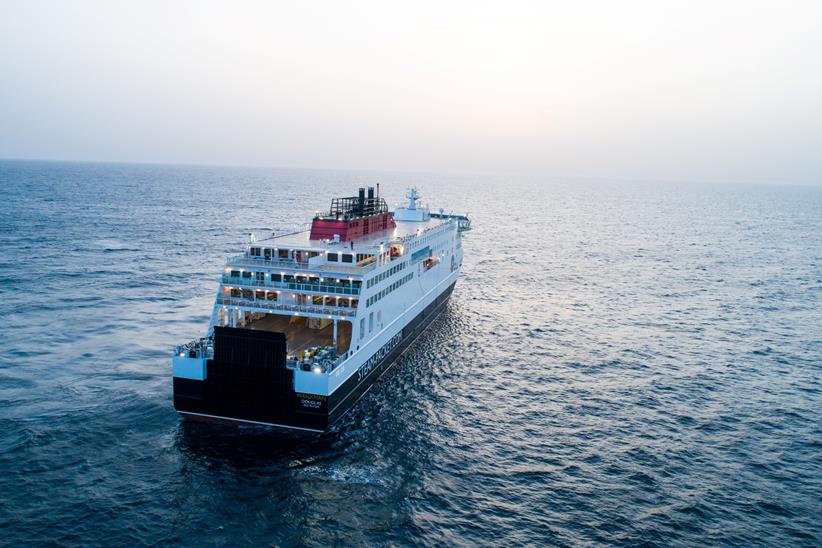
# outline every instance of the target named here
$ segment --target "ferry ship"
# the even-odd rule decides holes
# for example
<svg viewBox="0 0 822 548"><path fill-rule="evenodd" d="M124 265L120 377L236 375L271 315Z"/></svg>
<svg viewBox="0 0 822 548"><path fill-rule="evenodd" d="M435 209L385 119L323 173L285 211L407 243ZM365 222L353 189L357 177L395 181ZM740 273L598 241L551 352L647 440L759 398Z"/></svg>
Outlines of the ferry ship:
<svg viewBox="0 0 822 548"><path fill-rule="evenodd" d="M241 254L229 258L220 279L207 336L176 347L172 358L174 407L186 419L269 426L306 432L326 432L345 415L445 306L459 276L462 263L462 233L471 228L468 216L432 212L418 204L420 197L415 187L407 191L408 205L390 211L377 187L360 188L356 196L333 199L329 211L315 215L309 230L252 240Z"/></svg>

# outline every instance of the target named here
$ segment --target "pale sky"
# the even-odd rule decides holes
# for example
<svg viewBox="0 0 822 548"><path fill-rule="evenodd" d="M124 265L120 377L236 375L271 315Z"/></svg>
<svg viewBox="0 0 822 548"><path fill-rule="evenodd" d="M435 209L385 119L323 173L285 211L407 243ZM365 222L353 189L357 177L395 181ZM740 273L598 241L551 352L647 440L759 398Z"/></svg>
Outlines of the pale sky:
<svg viewBox="0 0 822 548"><path fill-rule="evenodd" d="M550 175L704 181L822 183L822 1L737 1L387 2L290 2L0 1L0 158L20 158L431 171L533 173Z"/></svg>

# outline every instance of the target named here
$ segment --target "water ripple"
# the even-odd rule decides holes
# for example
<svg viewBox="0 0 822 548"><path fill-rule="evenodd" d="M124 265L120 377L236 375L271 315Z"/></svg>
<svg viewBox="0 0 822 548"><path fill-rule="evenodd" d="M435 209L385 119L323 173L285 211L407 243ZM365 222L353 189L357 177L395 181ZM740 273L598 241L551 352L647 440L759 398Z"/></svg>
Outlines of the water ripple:
<svg viewBox="0 0 822 548"><path fill-rule="evenodd" d="M799 188L677 186L325 171L0 162L4 198L0 206L0 305L5 330L0 345L0 526L8 545L242 544L334 545L821 545L822 539L822 340L822 191ZM268 430L182 423L172 409L169 348L204 330L222 262L252 228L293 226L327 204L327 199L375 179L396 199L406 184L417 183L439 204L471 213L476 229L466 238L464 274L446 310L331 434L312 438L280 435Z"/></svg>

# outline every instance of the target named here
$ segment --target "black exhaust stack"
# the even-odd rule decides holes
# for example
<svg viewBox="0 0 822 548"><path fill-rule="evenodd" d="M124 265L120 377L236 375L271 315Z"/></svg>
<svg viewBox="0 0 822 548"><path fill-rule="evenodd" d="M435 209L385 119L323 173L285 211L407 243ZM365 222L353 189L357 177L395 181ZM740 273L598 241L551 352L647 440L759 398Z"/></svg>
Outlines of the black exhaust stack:
<svg viewBox="0 0 822 548"><path fill-rule="evenodd" d="M359 188L358 199L358 207L357 205L358 212L362 214L364 212L365 204L365 190L364 186Z"/></svg>

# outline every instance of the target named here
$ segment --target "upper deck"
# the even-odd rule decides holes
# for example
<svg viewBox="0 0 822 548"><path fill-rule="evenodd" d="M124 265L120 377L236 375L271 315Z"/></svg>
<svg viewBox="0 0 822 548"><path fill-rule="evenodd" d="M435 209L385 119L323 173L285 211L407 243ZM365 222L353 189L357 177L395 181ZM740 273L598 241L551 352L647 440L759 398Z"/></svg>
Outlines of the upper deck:
<svg viewBox="0 0 822 548"><path fill-rule="evenodd" d="M410 189L408 206L389 211L385 201L379 197L379 184L376 191L369 186L367 196L364 188L360 188L358 196L333 199L329 212L315 215L310 229L252 240L246 247L243 254L229 258L227 268L241 272L249 267L269 271L315 272L320 276L336 278L360 279L367 273L391 262L415 250L432 236L453 229L459 233L470 228L470 222L465 216L446 214L441 209L439 214L430 214L427 207L418 208L416 204L419 196L415 188Z"/></svg>
<svg viewBox="0 0 822 548"><path fill-rule="evenodd" d="M380 231L346 242L331 240L319 240L311 239L311 230L306 230L257 240L248 246L243 254L228 258L228 265L235 267L262 267L270 269L313 271L349 276L367 273L380 265L402 256L409 242L453 221L450 219L433 217L424 221L397 221L393 228Z"/></svg>

